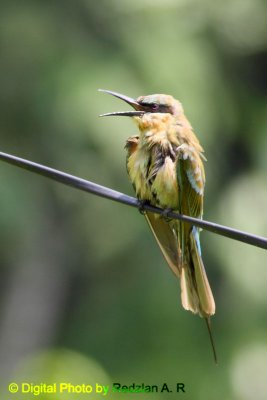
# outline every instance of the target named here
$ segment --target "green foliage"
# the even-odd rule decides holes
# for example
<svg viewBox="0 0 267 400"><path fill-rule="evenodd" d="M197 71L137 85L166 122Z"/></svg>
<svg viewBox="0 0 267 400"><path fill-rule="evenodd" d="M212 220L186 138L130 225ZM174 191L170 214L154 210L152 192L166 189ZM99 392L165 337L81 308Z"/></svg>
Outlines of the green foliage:
<svg viewBox="0 0 267 400"><path fill-rule="evenodd" d="M207 180L204 218L263 235L267 233L266 128L267 3L262 0L204 1L99 0L10 2L3 0L0 7L1 45L0 84L0 108L1 150L60 169L133 195L126 173L124 145L126 138L137 131L129 119L99 119L98 114L119 110L122 104L96 91L99 87L117 91L133 97L158 92L170 93L180 100L205 150ZM169 271L143 219L136 211L114 203L78 192L3 164L0 173L2 183L0 224L2 301L0 354L7 362L1 366L1 376L10 381L16 380L27 366L28 379L44 380L47 374L32 375L34 361L42 349L68 347L75 366L78 351L84 359L76 370L98 369L92 358L104 369L111 382L155 384L185 382L187 391L183 399L250 399L252 393L262 400L267 391L264 375L255 373L266 365L267 252L203 232L202 243L204 259L217 304L217 312L212 321L220 366L214 367L203 320L181 310L178 283ZM151 399L170 399L170 394L150 394ZM67 379L76 379L77 375L69 367ZM250 391L243 391L249 380ZM251 362L254 372L247 374ZM87 379L81 371L81 380Z"/></svg>

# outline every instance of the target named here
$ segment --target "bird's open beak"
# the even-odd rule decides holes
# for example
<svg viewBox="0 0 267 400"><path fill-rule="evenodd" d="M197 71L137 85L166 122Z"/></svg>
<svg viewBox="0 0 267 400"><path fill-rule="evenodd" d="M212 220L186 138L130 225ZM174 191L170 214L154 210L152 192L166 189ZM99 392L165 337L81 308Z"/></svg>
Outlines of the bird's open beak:
<svg viewBox="0 0 267 400"><path fill-rule="evenodd" d="M100 117L107 116L131 116L129 117L138 116L142 116L145 112L144 108L139 104L136 100L122 94L108 90L101 89L97 89L101 92L107 93L112 95L124 101L130 105L136 110L134 111L128 111L116 112L101 114Z"/></svg>

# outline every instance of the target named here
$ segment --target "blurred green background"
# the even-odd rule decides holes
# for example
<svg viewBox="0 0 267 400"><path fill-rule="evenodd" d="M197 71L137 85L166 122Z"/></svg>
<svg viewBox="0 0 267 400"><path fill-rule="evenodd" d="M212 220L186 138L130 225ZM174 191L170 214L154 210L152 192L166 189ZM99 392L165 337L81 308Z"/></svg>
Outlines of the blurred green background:
<svg viewBox="0 0 267 400"><path fill-rule="evenodd" d="M186 393L179 396L184 399L213 399L246 400L257 396L258 400L267 399L267 252L203 231L202 238L204 260L217 303L217 312L212 322L219 360L219 366L214 365L206 328L202 320L181 309L179 285L169 270L143 218L136 210L68 188L49 180L1 163L0 263L0 374L5 398L26 399L26 395L7 395L7 382L66 382L106 385L116 381L130 386L133 382L159 386L165 382L174 390L177 382L185 383ZM262 235L267 235L267 155L267 2L263 0L228 0L223 2L188 0L75 0L29 0L21 2L2 0L0 8L0 116L1 150L68 172L132 195L133 191L126 174L124 142L137 131L130 118L98 119L100 113L122 110L124 106L120 101L96 91L98 87L118 91L133 97L154 93L169 93L180 100L205 150L207 179L204 215L206 219ZM178 395L174 393L118 395L114 398L168 399ZM56 395L52 399L99 398L99 395ZM52 395L41 394L38 399L51 399ZM29 394L26 400L37 397Z"/></svg>

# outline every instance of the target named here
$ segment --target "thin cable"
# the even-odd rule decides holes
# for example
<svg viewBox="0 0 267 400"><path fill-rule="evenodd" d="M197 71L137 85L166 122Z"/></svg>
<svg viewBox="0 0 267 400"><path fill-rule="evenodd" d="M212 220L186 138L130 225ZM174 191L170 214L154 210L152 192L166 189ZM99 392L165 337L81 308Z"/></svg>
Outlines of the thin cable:
<svg viewBox="0 0 267 400"><path fill-rule="evenodd" d="M136 208L140 208L140 203L137 199L106 187L57 170L40 164L5 153L0 152L0 160L16 166L44 176L68 186L102 197ZM142 209L158 214L166 215L170 218L177 219L186 222L203 229L214 233L223 236L261 248L267 249L267 238L255 235L211 222L175 213L171 211L167 212L157 207L152 206L148 204L142 204Z"/></svg>

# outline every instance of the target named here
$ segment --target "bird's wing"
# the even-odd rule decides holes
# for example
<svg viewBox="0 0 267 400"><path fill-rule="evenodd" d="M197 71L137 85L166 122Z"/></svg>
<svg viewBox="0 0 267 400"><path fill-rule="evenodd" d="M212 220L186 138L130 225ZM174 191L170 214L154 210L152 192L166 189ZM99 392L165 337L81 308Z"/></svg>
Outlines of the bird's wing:
<svg viewBox="0 0 267 400"><path fill-rule="evenodd" d="M215 313L215 304L203 263L201 256L201 251L199 239L199 230L185 223L179 223L179 230L180 244L183 262L181 273L181 281L182 303L185 309L188 309L205 317ZM205 180L205 176L203 164L199 154L193 148L186 144L184 144L178 147L177 170L177 176L180 193L179 200L180 198L179 213L202 219L203 209L203 199Z"/></svg>
<svg viewBox="0 0 267 400"><path fill-rule="evenodd" d="M145 217L158 244L169 266L173 272L177 277L180 277L181 271L179 249L178 244L178 240L176 231L172 228L172 224L164 219L160 216L150 212L145 212Z"/></svg>
<svg viewBox="0 0 267 400"><path fill-rule="evenodd" d="M203 199L205 180L205 174L203 164L199 155L194 149L194 148L186 144L184 144L178 147L177 162L177 177L179 192L179 200L178 209L179 213L198 218L202 218L203 210ZM178 228L181 251L183 256L185 255L185 251L189 240L189 236L191 229L191 224L179 222Z"/></svg>
<svg viewBox="0 0 267 400"><path fill-rule="evenodd" d="M129 137L126 142L125 146L126 152L127 150L127 156L126 161L128 164L128 158L136 151L138 144L139 140L139 136L138 135L134 135L134 136Z"/></svg>
<svg viewBox="0 0 267 400"><path fill-rule="evenodd" d="M200 156L198 152L197 152L187 144L184 144L178 147L177 170L177 174L178 184L182 195L180 195L181 202L180 204L181 212L188 215L198 218L201 218L203 213L203 200L205 181L205 173L203 164Z"/></svg>

